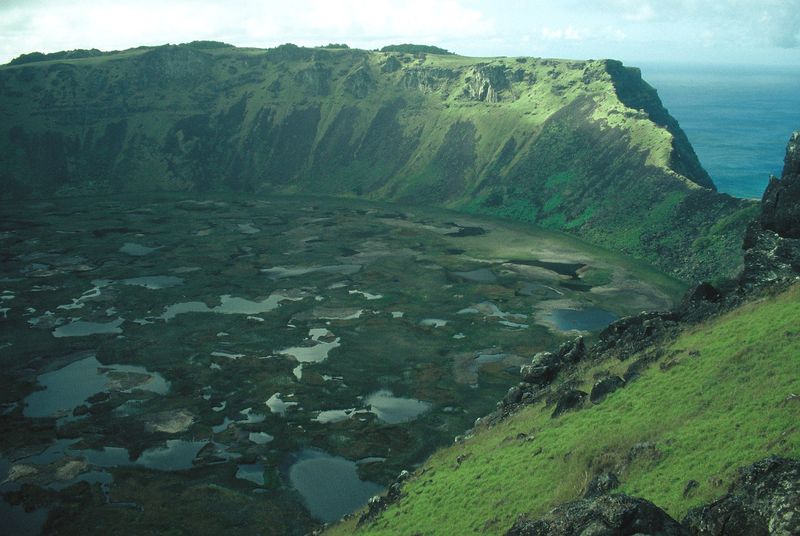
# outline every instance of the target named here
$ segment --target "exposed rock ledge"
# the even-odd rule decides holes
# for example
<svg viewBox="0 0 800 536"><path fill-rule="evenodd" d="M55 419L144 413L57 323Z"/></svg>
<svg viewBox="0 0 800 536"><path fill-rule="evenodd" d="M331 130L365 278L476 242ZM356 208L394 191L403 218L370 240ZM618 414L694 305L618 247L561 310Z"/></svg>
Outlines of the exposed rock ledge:
<svg viewBox="0 0 800 536"><path fill-rule="evenodd" d="M542 518L534 521L522 515L508 532L507 536L771 536L790 536L800 534L800 461L769 457L741 470L738 478L731 486L727 495L711 504L694 509L679 523L658 507L646 500L619 494L583 499L558 506Z"/></svg>

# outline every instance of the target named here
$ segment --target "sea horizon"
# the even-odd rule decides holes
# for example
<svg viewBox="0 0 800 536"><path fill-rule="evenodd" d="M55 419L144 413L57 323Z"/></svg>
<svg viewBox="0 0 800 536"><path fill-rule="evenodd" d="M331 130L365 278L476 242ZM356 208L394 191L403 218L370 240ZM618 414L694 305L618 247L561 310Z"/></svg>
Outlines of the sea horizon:
<svg viewBox="0 0 800 536"><path fill-rule="evenodd" d="M800 128L800 67L772 65L709 65L643 62L635 65L641 69L643 78L656 89L664 105L686 133L700 160L719 190L736 197L760 199L771 175L780 176L787 142L792 132Z"/></svg>

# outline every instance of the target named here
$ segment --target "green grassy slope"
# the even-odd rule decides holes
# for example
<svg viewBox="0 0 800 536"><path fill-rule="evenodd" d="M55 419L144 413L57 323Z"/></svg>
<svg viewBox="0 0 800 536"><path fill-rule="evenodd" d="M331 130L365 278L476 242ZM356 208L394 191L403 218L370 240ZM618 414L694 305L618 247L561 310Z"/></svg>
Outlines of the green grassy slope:
<svg viewBox="0 0 800 536"><path fill-rule="evenodd" d="M519 513L528 512L539 516L558 503L578 498L593 475L614 470L622 481L619 491L649 499L678 519L691 507L724 495L738 468L771 454L800 457L800 428L798 424L800 372L800 284L779 296L751 303L723 316L692 328L658 350L664 355L636 379L595 406L551 419L552 407L530 406L506 421L491 428L479 428L474 437L435 454L404 487L405 496L373 522L356 531L354 520L333 528L329 534L503 534ZM594 379L607 373L621 374L631 362L612 361L584 364L582 389L589 391ZM683 492L690 478L700 485L688 495Z"/></svg>
<svg viewBox="0 0 800 536"><path fill-rule="evenodd" d="M717 193L682 131L662 106L654 89L641 79L639 71L610 60L572 61L525 58L469 58L453 55L371 52L341 48L308 49L287 45L268 50L245 49L207 43L102 53L92 52L36 57L37 62L0 66L0 184L5 198L160 190L319 193L435 205L495 215L561 229L650 262L687 279L733 274L740 263L739 247L749 204Z"/></svg>

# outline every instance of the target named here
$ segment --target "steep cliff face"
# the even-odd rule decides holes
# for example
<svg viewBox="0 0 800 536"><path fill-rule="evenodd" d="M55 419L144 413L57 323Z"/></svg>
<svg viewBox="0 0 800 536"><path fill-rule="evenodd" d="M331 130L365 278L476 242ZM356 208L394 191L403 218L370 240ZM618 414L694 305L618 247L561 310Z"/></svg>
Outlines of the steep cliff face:
<svg viewBox="0 0 800 536"><path fill-rule="evenodd" d="M287 45L268 50L183 45L148 48L0 67L0 180L5 198L152 190L294 192L355 196L439 205L530 222L567 231L652 262L679 275L694 278L734 272L747 204L716 193L681 129L637 71L613 61L580 62L523 58L473 59L459 56L333 49L308 49Z"/></svg>
<svg viewBox="0 0 800 536"><path fill-rule="evenodd" d="M744 268L740 276L741 286L747 289L759 288L793 280L800 274L800 131L794 132L788 144L781 179L772 176L762 199L760 218L750 223L747 229L743 246L744 252Z"/></svg>
<svg viewBox="0 0 800 536"><path fill-rule="evenodd" d="M800 132L794 132L788 144L784 161L784 166L781 179L771 178L762 200L763 209L761 219L761 223L764 228L773 231L786 238L800 239Z"/></svg>

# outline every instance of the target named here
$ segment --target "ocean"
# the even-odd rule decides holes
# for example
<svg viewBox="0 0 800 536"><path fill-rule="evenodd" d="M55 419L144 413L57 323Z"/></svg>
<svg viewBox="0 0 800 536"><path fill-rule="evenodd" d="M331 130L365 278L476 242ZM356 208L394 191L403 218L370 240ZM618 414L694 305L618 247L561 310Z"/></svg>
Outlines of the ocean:
<svg viewBox="0 0 800 536"><path fill-rule="evenodd" d="M656 88L664 105L686 133L702 164L711 176L719 191L743 198L760 198L769 179L770 174L780 176L787 142L792 132L800 129L800 68L753 66L722 66L708 67L663 65L641 65L643 78Z"/></svg>

